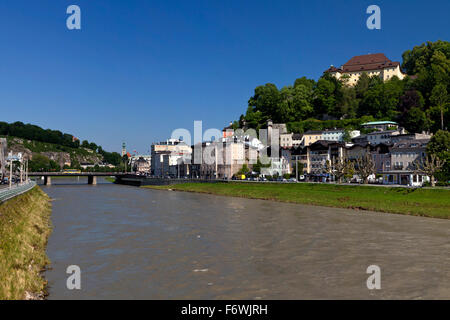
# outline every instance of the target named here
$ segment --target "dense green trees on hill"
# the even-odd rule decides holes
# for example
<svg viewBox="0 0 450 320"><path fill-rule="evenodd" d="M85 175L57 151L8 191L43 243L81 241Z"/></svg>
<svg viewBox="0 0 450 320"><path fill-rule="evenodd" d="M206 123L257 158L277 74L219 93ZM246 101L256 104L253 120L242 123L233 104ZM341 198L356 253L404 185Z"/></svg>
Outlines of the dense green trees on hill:
<svg viewBox="0 0 450 320"><path fill-rule="evenodd" d="M25 139L56 144L74 148L78 148L80 144L78 140L74 141L72 135L49 129L45 130L38 126L30 124L25 124L21 122L17 122L9 124L5 122L0 122L0 135L17 137Z"/></svg>
<svg viewBox="0 0 450 320"><path fill-rule="evenodd" d="M304 125L306 120L312 124L314 120L331 119L357 119L363 117L369 117L373 119L397 121L410 132L418 132L429 130L435 132L442 127L447 127L449 122L450 80L450 42L444 41L439 41L423 44L405 52L403 56L403 68L406 73L411 76L401 80L396 77L384 82L377 76L370 77L364 73L356 85L352 87L326 73L317 81L303 77L295 80L294 84L280 89L270 83L256 87L254 94L249 100L246 114L241 116L239 122L234 126L243 126L244 122L249 127L258 129L266 124L267 120L271 119L275 122L287 123L296 132L300 132L309 127Z"/></svg>

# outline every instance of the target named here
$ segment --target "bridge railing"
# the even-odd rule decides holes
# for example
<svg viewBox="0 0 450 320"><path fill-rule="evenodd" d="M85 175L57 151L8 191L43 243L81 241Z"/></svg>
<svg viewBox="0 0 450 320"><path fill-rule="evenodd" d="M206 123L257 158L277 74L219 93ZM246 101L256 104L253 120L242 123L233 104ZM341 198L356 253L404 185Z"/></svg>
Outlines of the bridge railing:
<svg viewBox="0 0 450 320"><path fill-rule="evenodd" d="M28 176L77 176L112 176L125 175L125 173L119 172L86 172L74 173L54 172L30 172L29 171Z"/></svg>
<svg viewBox="0 0 450 320"><path fill-rule="evenodd" d="M27 192L32 189L37 185L34 181L30 181L26 183L13 185L12 188L7 187L0 189L0 203L11 199L26 192Z"/></svg>

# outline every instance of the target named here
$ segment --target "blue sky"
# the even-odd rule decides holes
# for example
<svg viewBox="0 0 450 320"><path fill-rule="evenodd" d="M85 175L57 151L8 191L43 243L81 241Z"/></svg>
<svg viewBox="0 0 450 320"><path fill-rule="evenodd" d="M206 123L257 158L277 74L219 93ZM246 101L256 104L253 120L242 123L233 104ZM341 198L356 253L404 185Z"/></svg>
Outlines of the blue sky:
<svg viewBox="0 0 450 320"><path fill-rule="evenodd" d="M167 138L175 128L193 129L193 120L203 120L203 128L222 128L245 112L248 100L256 86L270 82L280 87L291 84L301 75L317 79L330 64L341 65L354 55L383 52L394 61L401 61L402 52L426 41L450 40L449 0L435 1L364 1L358 0L330 1L242 1L58 0L17 0L0 2L0 31L2 42L0 53L0 121L20 121L63 131L99 144L108 150L119 151L124 140L130 149L146 153L152 142ZM66 27L66 8L73 3L81 7L83 29L70 31ZM366 29L366 9L371 3L381 7L382 30Z"/></svg>

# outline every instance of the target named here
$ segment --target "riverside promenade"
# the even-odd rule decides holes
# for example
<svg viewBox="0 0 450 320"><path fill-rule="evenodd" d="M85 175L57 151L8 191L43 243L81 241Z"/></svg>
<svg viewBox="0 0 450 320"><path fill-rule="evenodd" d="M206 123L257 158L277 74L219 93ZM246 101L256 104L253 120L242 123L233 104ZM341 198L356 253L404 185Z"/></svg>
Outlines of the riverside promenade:
<svg viewBox="0 0 450 320"><path fill-rule="evenodd" d="M4 202L24 193L27 192L32 189L37 185L34 181L29 181L19 184L13 184L11 188L8 186L2 186L0 189L0 203Z"/></svg>

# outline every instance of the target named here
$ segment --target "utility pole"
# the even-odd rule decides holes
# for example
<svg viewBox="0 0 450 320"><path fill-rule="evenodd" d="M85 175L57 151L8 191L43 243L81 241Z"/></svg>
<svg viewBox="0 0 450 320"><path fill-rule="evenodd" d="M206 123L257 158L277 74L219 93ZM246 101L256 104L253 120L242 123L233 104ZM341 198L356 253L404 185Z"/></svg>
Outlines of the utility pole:
<svg viewBox="0 0 450 320"><path fill-rule="evenodd" d="M296 182L298 182L298 155L294 156L296 157Z"/></svg>
<svg viewBox="0 0 450 320"><path fill-rule="evenodd" d="M218 161L217 146L216 142L215 145L215 178L217 181L218 177L218 163L217 163Z"/></svg>
<svg viewBox="0 0 450 320"><path fill-rule="evenodd" d="M12 178L13 162L11 158L10 160L10 173L9 186L11 190L12 187Z"/></svg>

